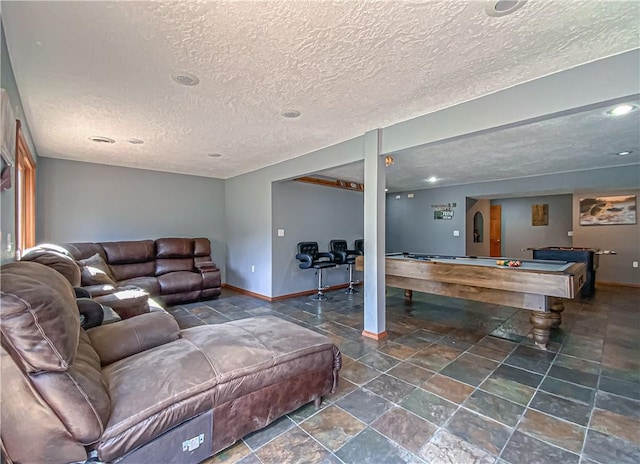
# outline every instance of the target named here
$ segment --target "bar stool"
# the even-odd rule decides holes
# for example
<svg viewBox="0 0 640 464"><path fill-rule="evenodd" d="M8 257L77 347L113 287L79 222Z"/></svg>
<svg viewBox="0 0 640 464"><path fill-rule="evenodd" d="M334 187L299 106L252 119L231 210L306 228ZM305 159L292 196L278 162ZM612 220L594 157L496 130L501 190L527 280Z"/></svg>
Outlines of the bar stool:
<svg viewBox="0 0 640 464"><path fill-rule="evenodd" d="M354 243L354 247L356 251L358 251L360 255L364 255L364 239L356 239Z"/></svg>
<svg viewBox="0 0 640 464"><path fill-rule="evenodd" d="M336 264L346 264L349 272L349 285L345 293L352 294L359 292L354 288L354 284L358 284L359 281L353 281L353 269L356 258L360 253L355 250L349 250L346 240L331 240L329 244L330 250L334 257Z"/></svg>
<svg viewBox="0 0 640 464"><path fill-rule="evenodd" d="M318 276L318 286L316 295L311 298L318 301L323 301L329 299L324 295L323 274L323 269L337 266L334 260L334 255L328 252L319 252L318 246L317 242L298 242L297 247L298 252L295 257L300 261L299 266L300 269L307 269L311 268L315 269Z"/></svg>

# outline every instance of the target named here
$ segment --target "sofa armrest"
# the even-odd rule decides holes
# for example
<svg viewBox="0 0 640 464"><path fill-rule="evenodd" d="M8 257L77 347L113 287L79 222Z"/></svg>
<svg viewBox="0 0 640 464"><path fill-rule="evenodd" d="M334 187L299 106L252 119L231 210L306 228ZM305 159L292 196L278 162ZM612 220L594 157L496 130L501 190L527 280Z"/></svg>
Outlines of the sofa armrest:
<svg viewBox="0 0 640 464"><path fill-rule="evenodd" d="M299 253L294 257L300 262L299 264L299 268L302 269L306 269L311 268L311 267L313 263L313 258L311 255L304 253Z"/></svg>
<svg viewBox="0 0 640 464"><path fill-rule="evenodd" d="M209 272L218 270L218 268L215 262L211 261L203 261L195 263L195 267L201 272Z"/></svg>
<svg viewBox="0 0 640 464"><path fill-rule="evenodd" d="M97 284L99 285L84 286L82 288L89 292L92 298L94 297L106 295L112 293L116 291L116 287L112 285L106 284Z"/></svg>
<svg viewBox="0 0 640 464"><path fill-rule="evenodd" d="M88 330L87 332L95 349L100 357L103 366L155 347L177 340L179 336L179 328L173 316L163 311L154 311L111 324L99 326Z"/></svg>
<svg viewBox="0 0 640 464"><path fill-rule="evenodd" d="M345 264L347 260L347 253L343 251L340 251L334 250L330 252L333 256L333 260L338 264Z"/></svg>

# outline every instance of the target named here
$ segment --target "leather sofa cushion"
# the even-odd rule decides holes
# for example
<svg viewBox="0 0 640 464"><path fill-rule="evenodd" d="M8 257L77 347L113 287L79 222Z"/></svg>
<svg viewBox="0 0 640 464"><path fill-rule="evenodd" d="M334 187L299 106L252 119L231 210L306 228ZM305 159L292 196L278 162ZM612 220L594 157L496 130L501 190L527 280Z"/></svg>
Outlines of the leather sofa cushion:
<svg viewBox="0 0 640 464"><path fill-rule="evenodd" d="M107 261L110 265L119 264L142 263L155 260L155 244L153 240L141 240L139 241L123 241L100 243L105 251L107 257Z"/></svg>
<svg viewBox="0 0 640 464"><path fill-rule="evenodd" d="M22 366L23 370L30 373L45 371L66 371L72 362L76 353L80 328L79 314L72 286L60 273L41 264L30 262L13 262L2 267L2 293L0 305L2 344L17 364Z"/></svg>
<svg viewBox="0 0 640 464"><path fill-rule="evenodd" d="M73 257L76 261L88 258L92 256L97 253L101 255L106 261L106 256L105 252L103 248L100 244L96 243L88 242L82 242L80 243L66 243L61 246L67 250Z"/></svg>
<svg viewBox="0 0 640 464"><path fill-rule="evenodd" d="M202 277L199 273L179 271L162 275L157 278L160 285L160 295L187 292L201 290L202 288Z"/></svg>
<svg viewBox="0 0 640 464"><path fill-rule="evenodd" d="M141 289L153 296L160 295L160 285L156 277L148 276L143 277L135 277L130 279L122 280L118 282L119 287L136 287Z"/></svg>
<svg viewBox="0 0 640 464"><path fill-rule="evenodd" d="M210 240L207 238L193 238L194 246L194 257L209 257L211 254L211 249Z"/></svg>
<svg viewBox="0 0 640 464"><path fill-rule="evenodd" d="M161 238L156 240L156 258L178 258L193 257L194 243L192 239L182 238Z"/></svg>
<svg viewBox="0 0 640 464"><path fill-rule="evenodd" d="M193 258L182 258L166 259L160 258L155 261L156 268L155 272L157 277L158 276L171 272L182 271L192 272L195 271L193 262Z"/></svg>
<svg viewBox="0 0 640 464"><path fill-rule="evenodd" d="M101 458L108 460L122 452L135 447L164 432L170 426L188 419L211 408L273 384L317 370L332 371L334 358L332 341L322 335L275 317L259 317L183 330L178 341L146 351L143 356L135 355L104 367L103 374L109 392L114 401L110 418L99 446ZM135 377L129 374L136 371Z"/></svg>
<svg viewBox="0 0 640 464"><path fill-rule="evenodd" d="M86 259L79 260L78 263L81 269L81 282L82 286L103 285L110 285L115 286L116 284L115 280L110 268L101 256L97 253Z"/></svg>
<svg viewBox="0 0 640 464"><path fill-rule="evenodd" d="M151 277L155 275L155 263L152 259L151 261L145 262L126 264L115 264L110 266L115 279L119 282L137 277Z"/></svg>

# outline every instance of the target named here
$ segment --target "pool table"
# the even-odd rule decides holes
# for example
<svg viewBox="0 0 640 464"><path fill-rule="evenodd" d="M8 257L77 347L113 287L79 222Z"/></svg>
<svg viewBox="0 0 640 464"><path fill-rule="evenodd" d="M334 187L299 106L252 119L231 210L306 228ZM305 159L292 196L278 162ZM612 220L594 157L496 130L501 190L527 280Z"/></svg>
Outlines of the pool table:
<svg viewBox="0 0 640 464"><path fill-rule="evenodd" d="M595 292L596 270L599 264L599 250L587 248L565 247L543 247L539 248L527 248L533 251L532 255L534 259L554 260L564 260L576 262L583 262L587 265L586 277L586 281L581 291L582 296L588 297L593 296Z"/></svg>
<svg viewBox="0 0 640 464"><path fill-rule="evenodd" d="M586 264L554 260L521 260L521 267L510 267L497 264L497 260L506 258L482 258L458 256L443 256L413 253L388 254L385 259L386 286L404 289L406 298L412 298L412 291L417 291L532 310L530 321L533 327L533 337L536 344L544 348L548 342L551 328L561 324L561 313L564 309L563 298L571 299L577 296L586 280ZM358 256L356 260L356 270L364 271L364 256Z"/></svg>

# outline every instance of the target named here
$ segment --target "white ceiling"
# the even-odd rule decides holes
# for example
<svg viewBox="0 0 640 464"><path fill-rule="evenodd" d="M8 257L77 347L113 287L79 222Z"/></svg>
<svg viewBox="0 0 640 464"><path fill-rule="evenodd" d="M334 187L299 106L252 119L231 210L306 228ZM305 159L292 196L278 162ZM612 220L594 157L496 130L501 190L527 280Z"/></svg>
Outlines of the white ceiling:
<svg viewBox="0 0 640 464"><path fill-rule="evenodd" d="M2 16L8 47L27 120L39 156L76 160L220 178L228 178L296 157L386 126L597 59L640 47L640 1L530 1L512 15L496 18L485 14L486 1L285 1L226 1L196 2L22 2L2 1ZM573 169L595 161L566 161L594 144L578 141L561 146L553 135L586 123L582 133L607 135L595 120L598 116L579 115L503 132L497 139L459 140L447 149L480 167L487 165L487 177L502 178L517 175L503 160L497 168L489 161L518 153L530 161L541 155L531 137L544 135L547 151L538 169L555 171ZM401 158L427 166L425 156L434 156L431 148L403 153L389 172L398 172L397 188L413 188L410 173L419 171ZM172 74L185 72L199 76L199 86L180 86L171 79ZM419 173L423 177L456 172L455 157L448 157L449 163L444 171ZM116 139L116 144L97 144L87 138L97 135ZM290 108L301 111L302 117L288 120L279 115ZM142 146L126 143L129 138L143 139ZM601 151L614 151L619 148L602 144ZM609 158L599 158L598 163L607 165ZM211 152L223 154L218 158L208 157Z"/></svg>
<svg viewBox="0 0 640 464"><path fill-rule="evenodd" d="M516 127L497 130L442 143L408 149L392 154L395 163L386 169L386 185L390 192L394 192L517 178L556 173L640 164L640 110L617 118L606 114L611 107L602 107ZM315 173L323 177L336 178L360 183L364 182L363 161ZM434 184L426 180L432 176L438 179ZM631 100L628 102L640 106L640 101ZM629 155L621 156L617 153L631 151Z"/></svg>

